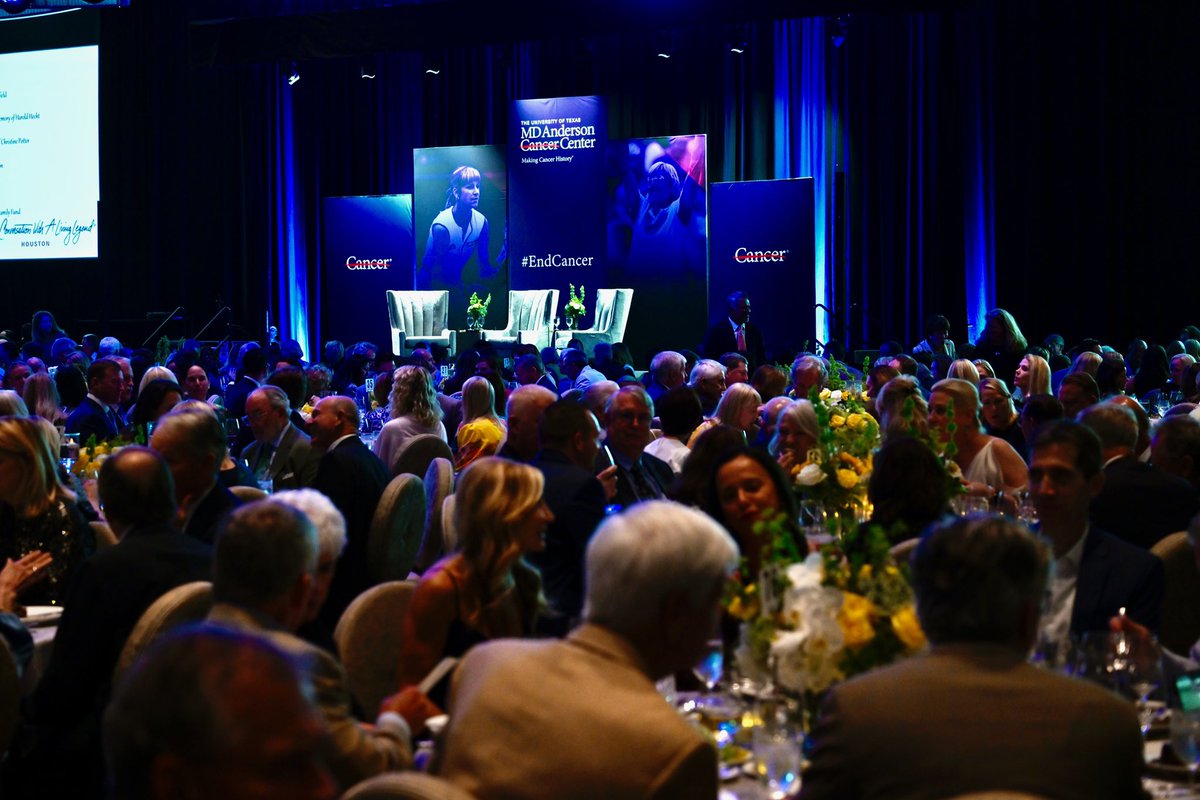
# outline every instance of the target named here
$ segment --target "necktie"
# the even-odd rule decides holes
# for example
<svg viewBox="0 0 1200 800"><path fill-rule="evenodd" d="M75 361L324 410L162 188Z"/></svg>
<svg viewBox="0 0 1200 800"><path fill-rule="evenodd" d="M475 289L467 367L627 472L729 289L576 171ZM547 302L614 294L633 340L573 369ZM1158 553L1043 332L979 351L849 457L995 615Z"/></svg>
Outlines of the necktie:
<svg viewBox="0 0 1200 800"><path fill-rule="evenodd" d="M112 436L116 436L120 429L118 417L111 407L106 410L106 417L110 433Z"/></svg>
<svg viewBox="0 0 1200 800"><path fill-rule="evenodd" d="M746 346L744 329L744 325L742 326L738 326L736 333L736 349L743 352L746 350Z"/></svg>
<svg viewBox="0 0 1200 800"><path fill-rule="evenodd" d="M275 449L272 444L268 443L261 447L255 468L254 473L257 478L262 478L269 474L270 467Z"/></svg>
<svg viewBox="0 0 1200 800"><path fill-rule="evenodd" d="M636 495L639 500L647 500L658 499L662 497L661 492L646 473L640 462L635 462L630 468L630 473L633 480Z"/></svg>

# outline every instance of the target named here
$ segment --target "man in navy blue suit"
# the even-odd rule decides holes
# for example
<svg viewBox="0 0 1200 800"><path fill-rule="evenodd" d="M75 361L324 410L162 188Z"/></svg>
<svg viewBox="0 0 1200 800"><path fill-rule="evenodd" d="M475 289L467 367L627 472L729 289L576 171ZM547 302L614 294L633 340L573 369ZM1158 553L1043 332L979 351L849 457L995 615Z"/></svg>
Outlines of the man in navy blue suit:
<svg viewBox="0 0 1200 800"><path fill-rule="evenodd" d="M750 323L751 307L750 301L745 292L737 291L729 295L727 301L727 318L719 320L710 327L701 346L701 355L710 359L718 359L724 354L734 352L740 353L748 359L751 369L755 368L765 361L765 351L762 333L757 327Z"/></svg>
<svg viewBox="0 0 1200 800"><path fill-rule="evenodd" d="M79 434L81 443L86 443L93 435L98 443L118 436L120 427L117 415L117 406L121 399L123 388L123 376L120 364L113 360L101 359L92 364L87 371L88 393L83 401L66 420L66 432Z"/></svg>
<svg viewBox="0 0 1200 800"><path fill-rule="evenodd" d="M1053 641L1064 641L1070 634L1107 629L1111 618L1123 608L1129 617L1156 632L1164 593L1164 568L1160 559L1141 548L1126 542L1089 523L1089 505L1104 486L1101 442L1094 432L1080 423L1065 420L1048 423L1039 429L1032 446L1029 474L1031 495L1041 523L1041 531L1052 541L1056 567L1050 586L1048 607L1042 617L1043 637Z"/></svg>

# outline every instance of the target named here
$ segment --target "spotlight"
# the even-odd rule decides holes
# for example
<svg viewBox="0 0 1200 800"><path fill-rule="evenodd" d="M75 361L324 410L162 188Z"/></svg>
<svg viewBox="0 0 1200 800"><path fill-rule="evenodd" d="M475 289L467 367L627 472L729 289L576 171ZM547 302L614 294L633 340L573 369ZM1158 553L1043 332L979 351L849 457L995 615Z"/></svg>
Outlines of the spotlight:
<svg viewBox="0 0 1200 800"><path fill-rule="evenodd" d="M664 52L658 52L657 57L664 59L669 59L671 58L671 54Z"/></svg>
<svg viewBox="0 0 1200 800"><path fill-rule="evenodd" d="M365 65L360 66L360 79L375 79L376 75L373 70L369 71Z"/></svg>
<svg viewBox="0 0 1200 800"><path fill-rule="evenodd" d="M435 76L440 74L440 69L428 68L425 70L425 74L431 75L435 75Z"/></svg>
<svg viewBox="0 0 1200 800"><path fill-rule="evenodd" d="M291 71L287 79L288 85L292 86L299 82L301 78L297 65L294 61L291 65Z"/></svg>
<svg viewBox="0 0 1200 800"><path fill-rule="evenodd" d="M730 52L737 54L743 54L746 48L734 45L730 47Z"/></svg>

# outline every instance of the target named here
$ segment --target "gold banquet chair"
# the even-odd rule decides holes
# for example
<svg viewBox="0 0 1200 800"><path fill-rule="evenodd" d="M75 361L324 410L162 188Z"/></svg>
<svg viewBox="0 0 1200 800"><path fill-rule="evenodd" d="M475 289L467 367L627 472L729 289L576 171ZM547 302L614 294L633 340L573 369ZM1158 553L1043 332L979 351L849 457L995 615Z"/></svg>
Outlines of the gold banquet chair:
<svg viewBox="0 0 1200 800"><path fill-rule="evenodd" d="M1162 560L1165 570L1165 592L1162 607L1159 639L1164 646L1176 653L1188 653L1193 645L1200 637L1200 573L1197 572L1193 548L1185 531L1170 534L1151 547L1151 552Z"/></svg>
<svg viewBox="0 0 1200 800"><path fill-rule="evenodd" d="M211 583L207 581L197 581L175 587L154 601L142 615L131 632L121 652L114 673L114 685L118 682L124 673L153 642L172 629L188 623L202 621L208 614L213 604Z"/></svg>
<svg viewBox="0 0 1200 800"><path fill-rule="evenodd" d="M416 772L393 772L373 777L352 787L341 796L341 800L475 800L474 796L447 780L433 775Z"/></svg>
<svg viewBox="0 0 1200 800"><path fill-rule="evenodd" d="M402 473L391 480L386 488L374 513L367 540L368 569L373 580L377 582L405 580L414 567L425 521L425 495L422 478Z"/></svg>
<svg viewBox="0 0 1200 800"><path fill-rule="evenodd" d="M448 459L438 457L433 460L425 474L424 479L426 498L426 513L424 530L414 569L418 574L422 574L440 558L445 554L443 534L443 508L446 498L454 492L455 479L453 465Z"/></svg>
<svg viewBox="0 0 1200 800"><path fill-rule="evenodd" d="M416 585L409 581L389 581L370 588L353 600L343 613L336 626L334 636L347 677L348 688L364 712L373 719L384 699L398 690L397 675L402 639L403 622Z"/></svg>

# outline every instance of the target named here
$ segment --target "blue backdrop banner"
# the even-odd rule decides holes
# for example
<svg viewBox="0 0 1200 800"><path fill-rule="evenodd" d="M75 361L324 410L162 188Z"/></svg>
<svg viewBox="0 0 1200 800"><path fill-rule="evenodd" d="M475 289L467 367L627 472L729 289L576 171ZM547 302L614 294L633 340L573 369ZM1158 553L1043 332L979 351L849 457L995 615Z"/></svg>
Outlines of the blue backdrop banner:
<svg viewBox="0 0 1200 800"><path fill-rule="evenodd" d="M785 357L788 351L815 346L814 318L814 194L812 178L713 184L711 193L712 217L710 240L709 302L711 322L725 319L727 295L736 290L748 292L752 305L751 322L761 330L768 356Z"/></svg>
<svg viewBox="0 0 1200 800"><path fill-rule="evenodd" d="M605 203L606 111L601 97L588 96L514 101L509 116L509 207L510 281L513 289L558 288L560 292L559 314L568 297L568 284L598 287L605 267Z"/></svg>
<svg viewBox="0 0 1200 800"><path fill-rule="evenodd" d="M414 288L413 212L411 195L383 195L323 198L323 252L320 308L322 328L312 349L319 355L319 343L327 338L336 338L348 344L362 340L371 341L384 350L390 349L391 336L385 293L388 289L407 290Z"/></svg>
<svg viewBox="0 0 1200 800"><path fill-rule="evenodd" d="M449 290L449 320L451 329L466 329L466 311L471 293L476 292L483 298L491 294L493 298L485 324L490 329L504 328L507 320L507 248L504 235L507 198L507 177L503 149L496 146L483 145L414 149L414 177L416 228L416 288L423 290Z"/></svg>

